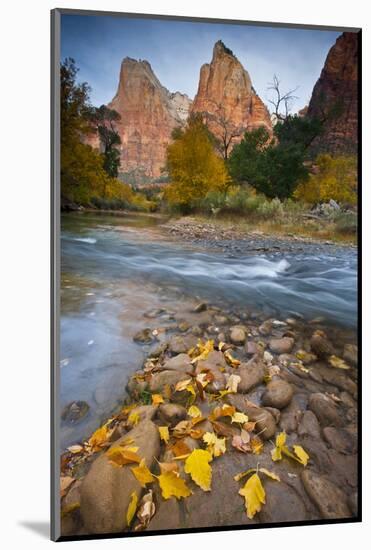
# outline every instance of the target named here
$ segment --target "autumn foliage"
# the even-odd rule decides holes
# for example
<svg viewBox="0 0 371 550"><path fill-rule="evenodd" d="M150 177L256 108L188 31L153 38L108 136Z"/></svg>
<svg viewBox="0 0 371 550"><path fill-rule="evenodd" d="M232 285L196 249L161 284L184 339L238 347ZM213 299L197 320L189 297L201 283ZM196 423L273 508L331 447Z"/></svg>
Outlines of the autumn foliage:
<svg viewBox="0 0 371 550"><path fill-rule="evenodd" d="M227 189L229 178L223 161L214 150L213 138L199 116L191 117L185 130L177 132L173 143L167 149L167 168L169 172L171 183L166 189L165 198L172 205L176 205L184 209L191 207L194 203L203 198L209 191L223 191Z"/></svg>

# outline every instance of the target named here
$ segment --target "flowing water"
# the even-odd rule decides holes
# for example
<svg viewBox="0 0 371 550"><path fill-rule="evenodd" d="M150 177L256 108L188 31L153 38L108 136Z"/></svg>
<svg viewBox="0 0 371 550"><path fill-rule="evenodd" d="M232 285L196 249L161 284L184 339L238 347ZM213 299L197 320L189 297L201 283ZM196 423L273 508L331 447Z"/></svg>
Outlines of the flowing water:
<svg viewBox="0 0 371 550"><path fill-rule="evenodd" d="M293 314L309 318L320 316L331 322L355 329L357 318L357 255L354 249L335 247L320 248L318 253L299 252L291 254L240 255L236 257L172 241L161 228L162 219L149 216L131 216L119 217L90 214L70 214L62 216L61 257L61 407L75 399L89 402L90 412L84 420L73 425L62 424L61 435L62 448L85 437L111 413L113 407L124 395L128 375L139 368L148 350L133 342L132 337L138 330L149 326L145 313L158 308L180 312L189 310L196 297L226 307L259 311L282 319ZM172 317L165 315L164 319L171 323Z"/></svg>

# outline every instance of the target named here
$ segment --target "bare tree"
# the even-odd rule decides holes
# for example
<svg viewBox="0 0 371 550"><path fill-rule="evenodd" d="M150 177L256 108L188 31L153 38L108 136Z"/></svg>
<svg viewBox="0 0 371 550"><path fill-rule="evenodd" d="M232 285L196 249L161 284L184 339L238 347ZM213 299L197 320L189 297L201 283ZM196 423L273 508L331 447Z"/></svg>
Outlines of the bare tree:
<svg viewBox="0 0 371 550"><path fill-rule="evenodd" d="M239 137L246 131L245 127L234 124L227 115L225 108L222 104L215 103L216 109L214 113L205 112L203 114L206 124L211 122L210 126L216 128L216 145L225 161L227 160L235 138Z"/></svg>
<svg viewBox="0 0 371 550"><path fill-rule="evenodd" d="M274 107L273 113L277 120L283 121L289 116L291 109L293 101L299 97L293 94L299 89L298 85L295 89L290 90L285 93L281 92L280 85L281 83L278 77L274 73L273 77L273 81L269 84L267 89L273 91L275 97L271 98L268 98L269 103Z"/></svg>

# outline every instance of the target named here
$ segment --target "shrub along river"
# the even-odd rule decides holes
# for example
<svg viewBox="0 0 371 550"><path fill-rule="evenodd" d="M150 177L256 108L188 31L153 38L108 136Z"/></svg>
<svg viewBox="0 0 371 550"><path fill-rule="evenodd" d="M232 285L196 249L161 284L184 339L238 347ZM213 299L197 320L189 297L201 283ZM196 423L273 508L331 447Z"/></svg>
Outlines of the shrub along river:
<svg viewBox="0 0 371 550"><path fill-rule="evenodd" d="M146 327L166 326L170 328L185 319L197 302L206 301L233 313L248 311L253 315L263 314L278 319L295 316L310 320L321 315L329 324L338 324L353 332L357 322L357 253L355 248L335 246L301 246L287 253L268 250L262 254L242 252L238 254L172 239L162 226L166 219L147 215L113 216L85 213L62 215L61 252L61 318L60 322L61 408L75 400L86 401L90 408L85 418L75 423L61 422L61 448L85 438L110 414L125 395L125 387L129 374L140 368L149 348L135 343L132 336ZM157 319L151 314L158 311Z"/></svg>

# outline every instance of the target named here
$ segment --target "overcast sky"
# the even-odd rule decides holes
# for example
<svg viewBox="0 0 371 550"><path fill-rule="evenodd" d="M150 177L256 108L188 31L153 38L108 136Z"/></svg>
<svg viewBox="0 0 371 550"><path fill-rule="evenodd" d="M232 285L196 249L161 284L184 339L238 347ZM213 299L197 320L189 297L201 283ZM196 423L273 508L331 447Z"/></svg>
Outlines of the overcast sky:
<svg viewBox="0 0 371 550"><path fill-rule="evenodd" d="M234 24L205 23L102 16L90 16L62 15L62 58L73 57L80 69L79 80L88 82L92 89L91 96L92 103L97 106L109 102L116 93L121 61L126 56L149 61L160 82L172 92L181 91L193 98L197 91L200 66L206 62L210 62L214 43L220 39L231 49L249 73L256 91L266 104L270 93L267 89L274 73L280 77L283 91L299 86L296 93L298 97L293 106L294 112L308 104L314 84L319 76L329 49L335 42L340 33L336 31L291 29Z"/></svg>

